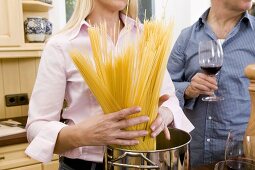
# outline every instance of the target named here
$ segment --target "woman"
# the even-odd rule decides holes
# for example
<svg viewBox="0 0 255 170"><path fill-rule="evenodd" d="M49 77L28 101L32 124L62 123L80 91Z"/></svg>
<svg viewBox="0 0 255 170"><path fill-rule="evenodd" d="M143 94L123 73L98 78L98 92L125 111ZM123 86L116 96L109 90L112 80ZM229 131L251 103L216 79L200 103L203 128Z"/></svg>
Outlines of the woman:
<svg viewBox="0 0 255 170"><path fill-rule="evenodd" d="M224 156L225 145L228 133L231 129L235 135L242 139L249 118L250 110L250 99L248 89L249 81L244 74L244 70L247 65L255 62L255 18L248 14L247 10L251 8L252 4L252 0L211 0L211 7L201 16L197 22L190 27L183 30L175 44L170 57L168 65L168 69L177 90L177 95L186 115L195 126L195 130L191 132L192 137L191 148L191 162L193 165L206 164L225 159ZM203 73L200 68L198 60L198 45L200 41L210 41L208 40L221 41L224 53L223 65L216 77L211 77ZM202 99L205 95L211 95L214 90L217 96L222 96L226 99L216 102L203 102Z"/></svg>
<svg viewBox="0 0 255 170"><path fill-rule="evenodd" d="M25 153L33 158L43 162L47 162L51 160L53 153L61 154L60 165L60 169L88 169L93 168L102 169L103 153L104 151L103 146L112 144L123 145L135 145L139 142L135 138L147 135L148 131L127 131L121 130L130 126L139 124L148 121L149 117L143 116L131 119L125 119L128 115L136 113L143 109L138 106L127 108L111 114L104 115L96 100L73 63L68 53L70 49L77 48L82 52L91 53L90 41L88 35L87 29L91 26L95 26L103 22L107 22L107 27L109 38L108 40L110 48L114 49L117 43L119 48L124 46L125 37L136 38L136 25L137 7L136 0L130 1L128 5L128 0L77 0L75 11L63 31L49 40L44 50L41 60L37 78L31 98L29 109L29 115L27 127L28 140L31 142ZM178 127L190 131L192 127L184 115L174 94L174 88L169 76L166 76L162 93L163 94L159 101L160 105L158 117L151 126L152 132L152 137L156 137L165 128L166 138L170 138L166 127L175 119L174 124ZM61 112L62 106L64 99L68 102L68 107ZM125 16L125 9L128 9L128 17ZM61 118L65 120L65 124L59 121ZM126 29L131 29L131 31L125 32ZM113 30L118 30L115 35ZM182 126L188 124L188 127Z"/></svg>

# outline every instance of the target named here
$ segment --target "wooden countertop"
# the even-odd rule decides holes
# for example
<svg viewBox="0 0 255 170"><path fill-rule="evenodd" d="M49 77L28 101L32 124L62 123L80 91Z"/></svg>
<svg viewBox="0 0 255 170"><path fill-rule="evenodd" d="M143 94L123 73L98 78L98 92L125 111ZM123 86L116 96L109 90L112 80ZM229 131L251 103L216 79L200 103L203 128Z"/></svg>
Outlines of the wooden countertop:
<svg viewBox="0 0 255 170"><path fill-rule="evenodd" d="M7 136L1 137L0 138L0 146L5 146L9 145L22 143L26 143L27 141L26 133L24 132L25 133L21 133ZM12 120L17 121L21 123L25 126L27 119L27 117L25 116L23 117L11 118ZM5 120L3 119L1 120L0 121L1 121Z"/></svg>

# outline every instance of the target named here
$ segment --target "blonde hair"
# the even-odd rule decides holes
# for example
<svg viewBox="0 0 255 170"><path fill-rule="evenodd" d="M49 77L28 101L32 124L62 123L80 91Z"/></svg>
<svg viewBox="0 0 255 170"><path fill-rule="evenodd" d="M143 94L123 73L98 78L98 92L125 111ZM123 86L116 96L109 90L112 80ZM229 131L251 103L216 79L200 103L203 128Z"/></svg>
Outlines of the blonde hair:
<svg viewBox="0 0 255 170"><path fill-rule="evenodd" d="M76 0L76 4L74 10L74 11L71 17L65 26L59 33L64 32L71 30L79 25L91 12L93 7L93 1L95 0ZM130 18L136 19L138 15L138 5L137 0L129 0L128 6L122 11L121 12L126 14L127 11L127 16L132 17Z"/></svg>

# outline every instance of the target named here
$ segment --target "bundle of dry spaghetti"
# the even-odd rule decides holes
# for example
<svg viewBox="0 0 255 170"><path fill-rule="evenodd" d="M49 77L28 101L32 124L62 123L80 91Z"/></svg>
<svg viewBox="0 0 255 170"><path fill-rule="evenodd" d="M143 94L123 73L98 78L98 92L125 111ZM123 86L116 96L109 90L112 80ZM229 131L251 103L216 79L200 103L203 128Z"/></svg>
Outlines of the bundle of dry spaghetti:
<svg viewBox="0 0 255 170"><path fill-rule="evenodd" d="M104 26L89 28L89 34L92 48L93 56L83 56L77 50L73 50L70 54L76 66L79 70L85 81L101 106L105 114L118 111L122 109L134 106L140 106L143 111L131 116L134 117L146 115L151 118L148 123L140 124L129 128L126 130L140 130L145 129L150 131L150 126L153 121L156 118L158 110L158 102L160 95L160 91L165 72L171 45L172 37L173 23L166 24L160 21L145 21L142 32L137 30L137 37L139 37L137 43L126 41L126 49L122 50L116 56L114 52L107 49L107 32ZM120 148L132 150L141 150L145 151L150 150L154 150L156 142L154 138L150 138L150 134L147 136L139 139L139 144L135 146L114 146Z"/></svg>

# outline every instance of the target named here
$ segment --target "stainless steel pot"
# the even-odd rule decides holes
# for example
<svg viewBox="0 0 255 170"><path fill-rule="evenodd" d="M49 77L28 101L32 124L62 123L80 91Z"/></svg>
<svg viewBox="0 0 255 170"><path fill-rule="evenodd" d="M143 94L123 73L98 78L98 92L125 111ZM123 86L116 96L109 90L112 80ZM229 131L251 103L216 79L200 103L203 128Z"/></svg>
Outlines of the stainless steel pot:
<svg viewBox="0 0 255 170"><path fill-rule="evenodd" d="M191 136L187 132L177 129L169 128L171 136L171 140L166 140L163 133L157 136L157 145L155 151L134 151L117 148L112 148L111 146L107 146L105 156L105 168L108 170L129 170L146 169L169 170L189 170L190 168L189 148L189 144L191 140Z"/></svg>

